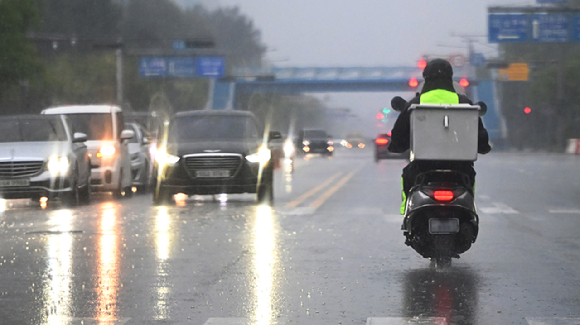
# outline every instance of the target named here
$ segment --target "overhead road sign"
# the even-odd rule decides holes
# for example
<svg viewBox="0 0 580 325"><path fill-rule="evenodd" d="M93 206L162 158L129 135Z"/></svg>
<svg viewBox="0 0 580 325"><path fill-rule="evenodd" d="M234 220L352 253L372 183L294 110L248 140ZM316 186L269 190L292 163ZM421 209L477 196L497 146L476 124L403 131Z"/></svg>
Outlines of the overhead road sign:
<svg viewBox="0 0 580 325"><path fill-rule="evenodd" d="M492 7L488 8L488 41L491 43L557 43L580 42L580 10L567 8L565 10L560 7L553 7Z"/></svg>
<svg viewBox="0 0 580 325"><path fill-rule="evenodd" d="M525 14L488 14L488 41L491 43L509 43L526 42L528 38L528 16Z"/></svg>
<svg viewBox="0 0 580 325"><path fill-rule="evenodd" d="M225 61L223 57L142 57L139 66L140 75L143 77L164 77L187 78L201 77L210 78L219 78L224 76L225 72Z"/></svg>
<svg viewBox="0 0 580 325"><path fill-rule="evenodd" d="M531 41L545 43L564 43L570 41L570 16L563 14L533 14L531 17Z"/></svg>

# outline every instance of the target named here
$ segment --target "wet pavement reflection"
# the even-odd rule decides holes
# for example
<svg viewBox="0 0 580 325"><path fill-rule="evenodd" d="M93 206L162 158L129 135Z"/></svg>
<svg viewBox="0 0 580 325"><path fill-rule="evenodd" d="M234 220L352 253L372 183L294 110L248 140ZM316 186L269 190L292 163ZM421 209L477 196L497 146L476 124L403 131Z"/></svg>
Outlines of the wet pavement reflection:
<svg viewBox="0 0 580 325"><path fill-rule="evenodd" d="M434 325L471 325L476 324L475 319L478 306L478 290L479 282L477 273L466 267L454 267L443 269L430 268L407 271L404 276L403 316L414 318L429 319L427 324Z"/></svg>
<svg viewBox="0 0 580 325"><path fill-rule="evenodd" d="M275 290L278 286L276 272L279 266L279 258L277 248L278 227L276 218L271 207L263 205L258 207L254 218L252 227L253 231L253 269L255 282L253 287L254 289L254 307L252 319L258 325L263 325L272 324L276 316L274 298L276 294Z"/></svg>

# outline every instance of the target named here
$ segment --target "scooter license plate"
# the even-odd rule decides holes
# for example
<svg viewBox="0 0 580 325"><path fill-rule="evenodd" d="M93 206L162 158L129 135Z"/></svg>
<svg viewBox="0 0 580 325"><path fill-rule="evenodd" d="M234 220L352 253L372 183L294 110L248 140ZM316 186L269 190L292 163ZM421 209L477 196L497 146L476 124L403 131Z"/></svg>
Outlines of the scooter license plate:
<svg viewBox="0 0 580 325"><path fill-rule="evenodd" d="M459 219L455 218L444 218L446 219L430 218L429 221L429 230L431 234L450 234L459 232Z"/></svg>

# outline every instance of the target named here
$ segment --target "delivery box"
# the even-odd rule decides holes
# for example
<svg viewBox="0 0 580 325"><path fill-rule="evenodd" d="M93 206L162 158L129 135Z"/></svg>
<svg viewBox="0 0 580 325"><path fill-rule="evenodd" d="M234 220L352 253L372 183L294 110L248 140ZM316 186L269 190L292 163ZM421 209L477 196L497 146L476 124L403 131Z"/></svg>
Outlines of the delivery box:
<svg viewBox="0 0 580 325"><path fill-rule="evenodd" d="M450 105L428 104L414 105L410 106L411 114L411 161L416 160L441 160L474 161L477 159L479 106L475 105L462 104Z"/></svg>

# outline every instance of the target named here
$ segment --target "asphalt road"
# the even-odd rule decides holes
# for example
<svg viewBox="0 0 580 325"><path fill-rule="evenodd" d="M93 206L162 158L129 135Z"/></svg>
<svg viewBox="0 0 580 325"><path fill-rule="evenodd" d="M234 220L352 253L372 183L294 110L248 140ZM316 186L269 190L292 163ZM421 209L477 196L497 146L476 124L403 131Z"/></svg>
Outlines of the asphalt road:
<svg viewBox="0 0 580 325"><path fill-rule="evenodd" d="M91 205L69 209L56 204L43 209L22 201L7 201L0 217L0 324L185 324L208 325L278 324L368 324L381 325L410 324L550 324L559 325L580 324L580 156L494 153L479 158L476 197L481 221L478 241L447 270L437 270L405 244L400 227L400 176L405 160L373 161L371 149L337 151L334 158L314 157L296 160L294 173L277 170L274 207L257 206L253 195L207 196L178 200L175 205L154 207L150 195L114 200L107 194L96 195Z"/></svg>

